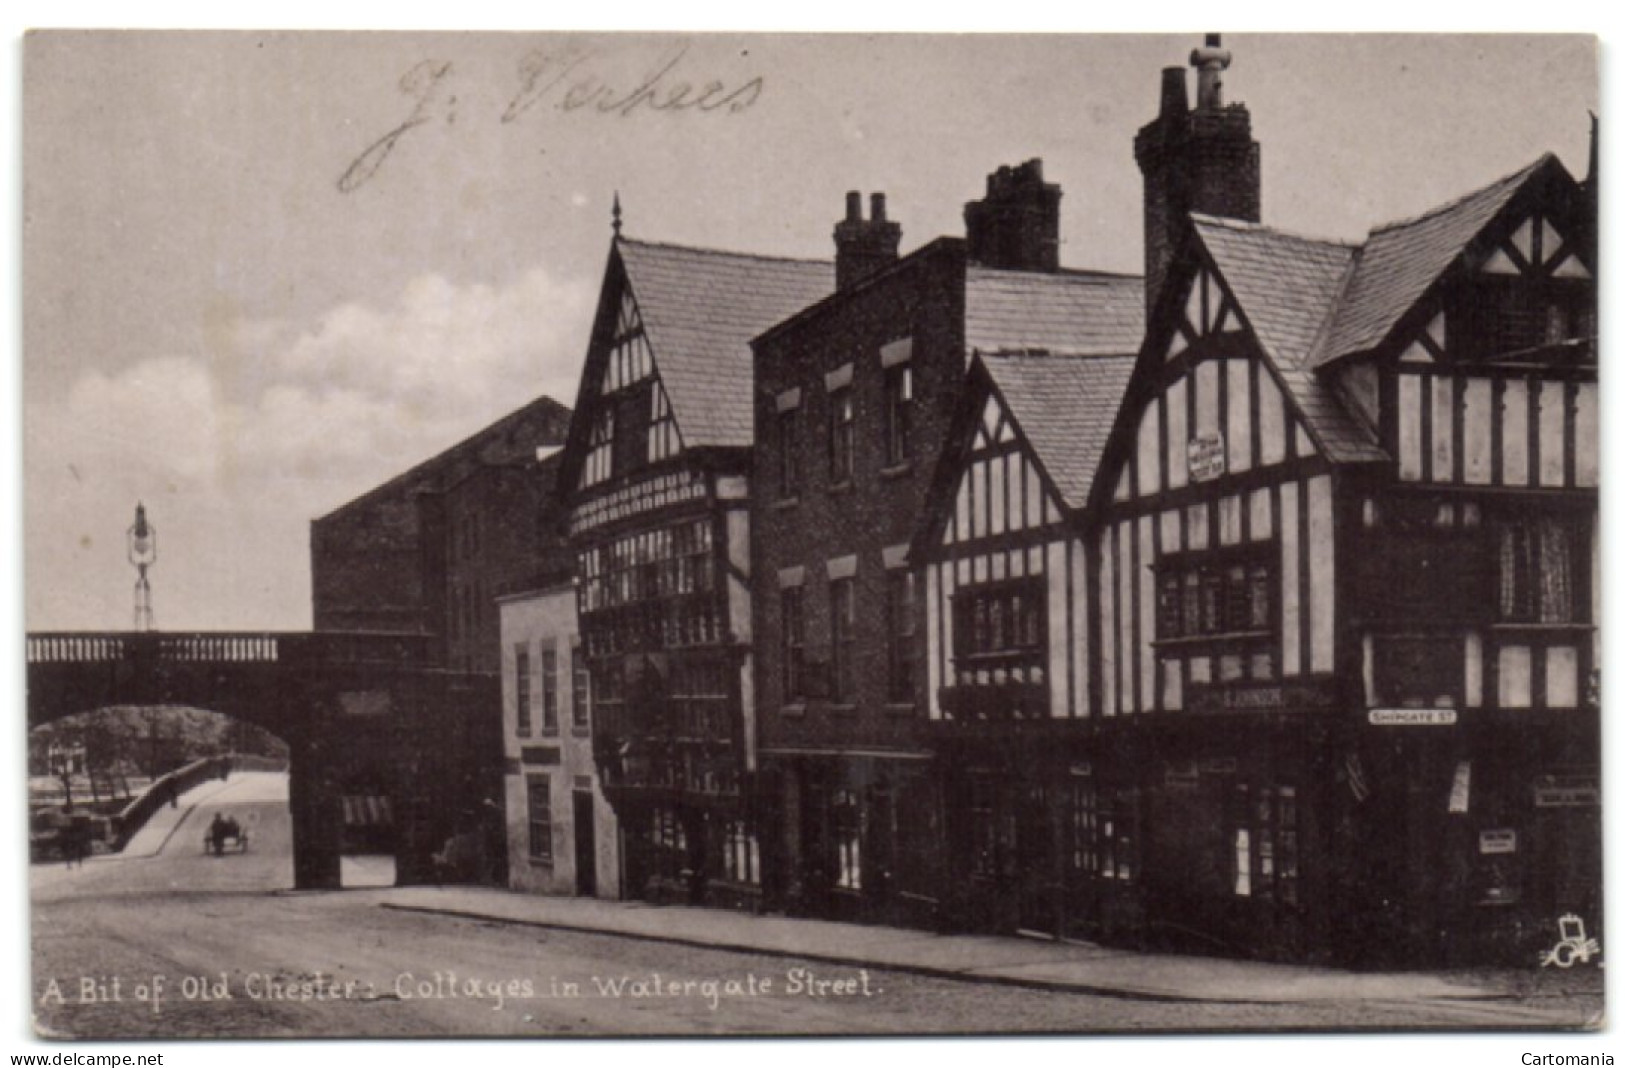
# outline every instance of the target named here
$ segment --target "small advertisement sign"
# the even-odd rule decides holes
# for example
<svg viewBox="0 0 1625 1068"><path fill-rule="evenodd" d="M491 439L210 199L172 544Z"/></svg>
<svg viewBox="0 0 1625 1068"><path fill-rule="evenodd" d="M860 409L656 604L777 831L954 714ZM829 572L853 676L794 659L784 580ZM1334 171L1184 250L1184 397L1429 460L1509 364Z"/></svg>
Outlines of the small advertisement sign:
<svg viewBox="0 0 1625 1068"><path fill-rule="evenodd" d="M1217 431L1199 434L1188 441L1187 454L1189 475L1193 482L1202 482L1214 479L1224 474L1226 467L1225 442L1223 435Z"/></svg>

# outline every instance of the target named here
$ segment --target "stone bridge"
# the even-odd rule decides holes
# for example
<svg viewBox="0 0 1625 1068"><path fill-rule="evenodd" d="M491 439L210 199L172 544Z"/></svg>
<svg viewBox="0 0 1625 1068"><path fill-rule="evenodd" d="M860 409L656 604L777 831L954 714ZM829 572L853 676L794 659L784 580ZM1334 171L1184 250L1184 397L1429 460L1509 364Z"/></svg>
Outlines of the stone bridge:
<svg viewBox="0 0 1625 1068"><path fill-rule="evenodd" d="M179 705L223 713L260 726L281 738L290 748L290 797L296 889L339 887L343 827L342 796L355 781L385 785L394 800L398 880L410 883L428 878L428 856L452 830L455 812L478 804L485 761L500 761L500 749L488 754L489 740L456 713L460 707L495 707L494 680L448 673L431 666L428 637L418 633L258 632L35 632L27 635L27 704L30 729L70 715L118 705Z"/></svg>

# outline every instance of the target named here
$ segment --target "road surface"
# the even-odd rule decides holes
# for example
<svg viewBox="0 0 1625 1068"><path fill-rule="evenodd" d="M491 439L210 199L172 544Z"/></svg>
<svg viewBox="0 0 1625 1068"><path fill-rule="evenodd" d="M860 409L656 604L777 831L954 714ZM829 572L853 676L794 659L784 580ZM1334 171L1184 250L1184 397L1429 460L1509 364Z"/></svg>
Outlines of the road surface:
<svg viewBox="0 0 1625 1068"><path fill-rule="evenodd" d="M1532 1026L1537 1018L1518 1006L1501 1003L1222 1005L1155 1002L940 979L761 955L690 948L607 935L559 931L381 908L388 890L292 892L286 803L275 798L276 783L247 777L199 800L150 857L99 860L76 869L40 865L33 870L33 990L35 1023L43 1034L76 1038L306 1036L767 1034L1153 1031ZM215 858L202 852L202 831L216 809L236 815L251 831L249 853Z"/></svg>

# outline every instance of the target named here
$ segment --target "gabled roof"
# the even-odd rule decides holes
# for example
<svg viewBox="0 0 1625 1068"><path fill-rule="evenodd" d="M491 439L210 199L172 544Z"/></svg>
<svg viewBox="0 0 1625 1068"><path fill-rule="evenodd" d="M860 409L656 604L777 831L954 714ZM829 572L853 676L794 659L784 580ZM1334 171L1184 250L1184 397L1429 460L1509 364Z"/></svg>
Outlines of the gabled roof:
<svg viewBox="0 0 1625 1068"><path fill-rule="evenodd" d="M1311 370L1310 357L1336 311L1356 258L1357 248L1344 243L1283 233L1257 224L1193 214L1193 228L1233 295L1278 378L1300 413L1312 438L1332 462L1357 462L1385 459L1372 429L1346 409L1329 386Z"/></svg>
<svg viewBox="0 0 1625 1068"><path fill-rule="evenodd" d="M965 298L965 344L967 353L1025 349L1084 355L1122 355L1138 351L1145 328L1144 282L1142 277L1078 271L1044 273L993 269L971 264L966 267Z"/></svg>
<svg viewBox="0 0 1625 1068"><path fill-rule="evenodd" d="M631 285L654 356L655 365L673 409L685 446L750 446L753 436L751 337L829 294L835 285L832 262L785 259L618 239L615 246Z"/></svg>
<svg viewBox="0 0 1625 1068"><path fill-rule="evenodd" d="M1520 170L1422 215L1376 228L1363 244L1356 245L1283 233L1257 224L1192 214L1194 231L1238 301L1247 322L1319 446L1334 463L1385 459L1372 428L1343 405L1326 379L1315 372L1341 357L1365 351L1380 344L1434 283L1537 174L1561 164L1549 153Z"/></svg>
<svg viewBox="0 0 1625 1068"><path fill-rule="evenodd" d="M1085 505L1136 361L1133 355L1091 356L997 352L978 355L1009 411L1067 505L1076 508Z"/></svg>
<svg viewBox="0 0 1625 1068"><path fill-rule="evenodd" d="M405 498L417 493L439 491L466 478L476 467L483 465L529 464L535 461L538 449L561 444L565 439L572 410L546 395L537 398L427 459L313 521L321 523L352 511L358 513L379 500L392 497Z"/></svg>
<svg viewBox="0 0 1625 1068"><path fill-rule="evenodd" d="M1549 152L1533 163L1478 190L1414 218L1391 223L1373 230L1361 249L1356 266L1323 347L1311 362L1314 367L1376 346L1533 175L1549 164L1561 165Z"/></svg>

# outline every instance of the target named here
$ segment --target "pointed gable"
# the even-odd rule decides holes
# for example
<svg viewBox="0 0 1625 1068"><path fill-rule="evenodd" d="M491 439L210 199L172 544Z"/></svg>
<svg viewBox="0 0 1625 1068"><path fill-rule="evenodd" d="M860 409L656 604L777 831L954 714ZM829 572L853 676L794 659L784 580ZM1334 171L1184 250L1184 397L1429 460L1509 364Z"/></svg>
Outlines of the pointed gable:
<svg viewBox="0 0 1625 1068"><path fill-rule="evenodd" d="M671 411L686 447L746 447L752 443L752 360L749 339L831 293L835 276L831 262L784 259L619 239L616 244Z"/></svg>
<svg viewBox="0 0 1625 1068"><path fill-rule="evenodd" d="M981 355L980 359L1033 453L1068 506L1079 509L1086 503L1134 366L1134 356L1088 357L1001 353Z"/></svg>
<svg viewBox="0 0 1625 1068"><path fill-rule="evenodd" d="M1315 367L1377 346L1476 237L1535 175L1552 166L1562 169L1555 157L1548 153L1530 165L1487 186L1415 218L1376 228L1361 248L1346 291L1323 346L1312 362Z"/></svg>
<svg viewBox="0 0 1625 1068"><path fill-rule="evenodd" d="M1371 428L1347 410L1331 388L1310 369L1310 361L1316 344L1334 315L1356 258L1356 249L1348 244L1284 233L1260 225L1193 214L1194 230L1236 301L1259 346L1316 443L1332 462L1378 461L1386 458Z"/></svg>

